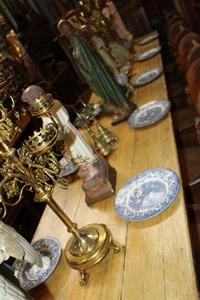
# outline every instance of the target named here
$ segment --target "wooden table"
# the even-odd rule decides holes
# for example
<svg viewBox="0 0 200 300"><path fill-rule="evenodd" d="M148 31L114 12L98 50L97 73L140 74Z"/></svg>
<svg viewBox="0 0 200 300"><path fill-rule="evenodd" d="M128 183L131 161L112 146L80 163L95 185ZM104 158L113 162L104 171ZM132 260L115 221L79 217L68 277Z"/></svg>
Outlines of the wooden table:
<svg viewBox="0 0 200 300"><path fill-rule="evenodd" d="M156 300L173 299L188 300L197 299L197 290L195 277L184 197L181 189L176 200L166 211L150 220L136 223L128 223L117 217L114 211L114 197L90 207L87 206L84 200L84 194L81 188L81 180L71 184L67 192L56 188L55 193L55 198L71 218L80 225L84 225L95 222L104 223L109 227L115 239L126 246L126 253L109 256L104 262L93 269L87 286L80 287L79 282L79 273L69 268L63 256L58 267L45 283L32 292L36 299L76 300L115 300L119 299L128 300ZM168 116L153 126L137 130L128 128L127 121L111 128L119 135L118 149L109 156L109 163L116 168L118 173L117 182L117 190L121 187L124 182L139 172L149 168L160 167L172 169L180 176L179 166L170 113ZM34 237L34 240L49 236L54 236L60 241L63 249L70 236L67 232L65 227L49 208L46 208ZM136 89L134 99L139 106L154 99L167 98L167 94L164 74L152 83ZM161 55L157 55L146 62L134 64L134 72L139 73L152 67L162 65ZM140 48L143 50L158 45L158 40ZM110 128L110 120L106 119L102 122Z"/></svg>

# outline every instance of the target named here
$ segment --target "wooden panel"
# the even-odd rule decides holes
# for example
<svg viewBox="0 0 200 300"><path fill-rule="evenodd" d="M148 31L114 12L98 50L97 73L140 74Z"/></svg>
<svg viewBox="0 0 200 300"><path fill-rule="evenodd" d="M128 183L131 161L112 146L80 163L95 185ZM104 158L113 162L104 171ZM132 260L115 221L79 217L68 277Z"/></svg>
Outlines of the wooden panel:
<svg viewBox="0 0 200 300"><path fill-rule="evenodd" d="M120 299L133 300L192 299L197 299L197 291L191 249L184 199L182 189L173 205L160 215L148 221L136 223L128 223L115 216L113 198L104 201L96 204L90 208L84 203L84 194L78 181L70 186L68 191L55 190L55 198L73 220L81 225L95 222L99 222L107 224L116 240L126 245L126 254L108 256L105 262L95 267L92 271L88 286L80 287L78 282L79 278L78 272L70 269L66 264L63 257L56 270L43 286L32 292L36 299L54 299L58 300L73 299L89 299L100 300L104 299L115 300ZM103 123L117 133L119 137L118 149L110 155L109 161L118 171L117 184L117 189L128 179L140 171L153 167L164 167L172 169L180 176L177 154L172 126L171 114L153 126L140 130L129 129L126 122L111 128L109 119L104 119ZM64 248L66 241L69 237L65 228L53 213L47 208L44 213L34 238L35 239L50 235L57 237ZM134 98L139 106L154 99L167 97L164 75L150 84L136 89ZM163 65L159 55L143 63L135 63L133 72L139 73L152 67ZM158 44L156 41L147 46L141 47L142 51Z"/></svg>

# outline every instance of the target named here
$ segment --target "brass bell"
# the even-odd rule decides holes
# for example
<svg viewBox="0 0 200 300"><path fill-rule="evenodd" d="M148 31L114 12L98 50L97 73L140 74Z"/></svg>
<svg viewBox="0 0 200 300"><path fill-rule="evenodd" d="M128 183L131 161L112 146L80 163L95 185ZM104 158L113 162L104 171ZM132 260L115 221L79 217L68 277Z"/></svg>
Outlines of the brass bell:
<svg viewBox="0 0 200 300"><path fill-rule="evenodd" d="M94 120L94 124L95 124L98 131L101 137L102 136L104 138L105 142L107 142L108 143L117 141L118 139L117 135L112 132L103 126L96 120Z"/></svg>
<svg viewBox="0 0 200 300"><path fill-rule="evenodd" d="M103 140L99 139L98 138L95 142L95 144L97 149L100 153L101 154L104 156L108 156L112 150L109 144L106 144Z"/></svg>
<svg viewBox="0 0 200 300"><path fill-rule="evenodd" d="M95 134L90 128L86 127L87 130L89 134L92 138L94 142L96 149L97 150L104 156L108 156L113 149L111 148L110 144L106 143L102 138L103 137L97 137Z"/></svg>

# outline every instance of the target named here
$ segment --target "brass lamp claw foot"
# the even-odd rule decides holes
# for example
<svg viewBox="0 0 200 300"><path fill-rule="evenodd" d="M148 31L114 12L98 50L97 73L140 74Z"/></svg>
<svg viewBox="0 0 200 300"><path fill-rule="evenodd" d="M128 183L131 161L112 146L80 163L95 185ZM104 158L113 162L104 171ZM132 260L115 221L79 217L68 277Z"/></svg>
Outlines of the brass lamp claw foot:
<svg viewBox="0 0 200 300"><path fill-rule="evenodd" d="M86 270L80 270L79 273L80 271L80 276L81 276L80 280L80 284L81 286L86 285L87 285L87 284L89 277L89 273L86 272Z"/></svg>
<svg viewBox="0 0 200 300"><path fill-rule="evenodd" d="M112 242L111 247L113 250L113 252L114 254L123 253L125 252L125 246L118 243L119 242L113 241Z"/></svg>

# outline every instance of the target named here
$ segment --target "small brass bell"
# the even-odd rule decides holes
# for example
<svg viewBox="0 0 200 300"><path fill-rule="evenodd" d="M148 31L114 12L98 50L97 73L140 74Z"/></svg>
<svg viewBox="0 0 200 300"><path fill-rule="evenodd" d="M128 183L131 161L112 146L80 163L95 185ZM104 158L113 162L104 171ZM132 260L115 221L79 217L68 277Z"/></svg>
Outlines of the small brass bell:
<svg viewBox="0 0 200 300"><path fill-rule="evenodd" d="M98 131L100 135L104 138L105 142L107 142L108 143L117 141L118 139L117 135L112 132L103 126L96 120L94 120L94 124L95 124Z"/></svg>
<svg viewBox="0 0 200 300"><path fill-rule="evenodd" d="M98 139L94 140L94 142L98 151L104 156L108 156L111 153L112 149L110 145L111 144L107 144L101 139L96 138Z"/></svg>
<svg viewBox="0 0 200 300"><path fill-rule="evenodd" d="M113 149L111 148L110 144L106 143L101 137L97 137L95 134L90 128L86 127L87 130L89 134L92 138L94 142L96 148L100 153L101 154L104 156L108 156Z"/></svg>

